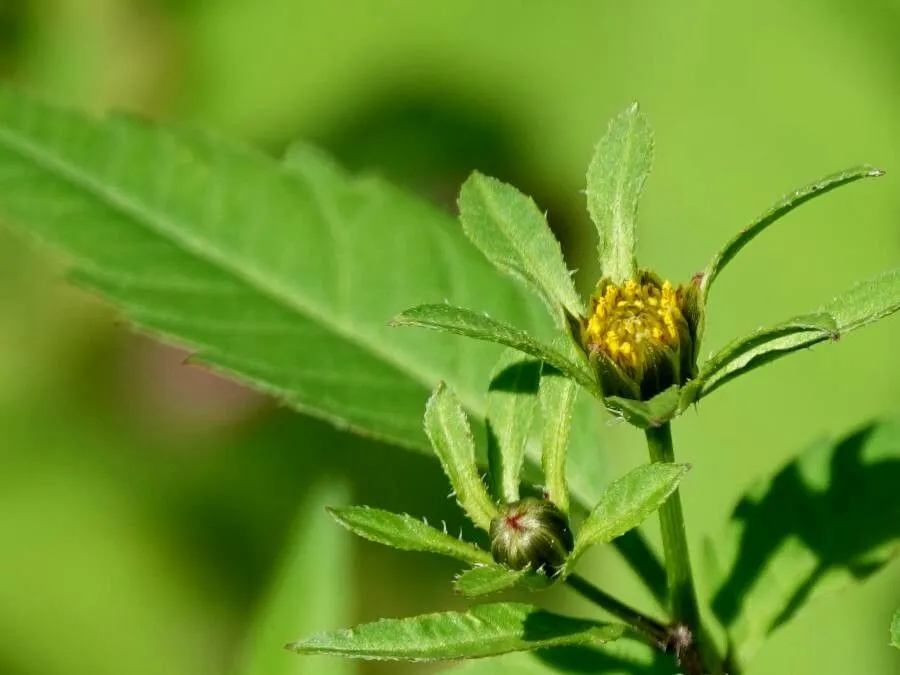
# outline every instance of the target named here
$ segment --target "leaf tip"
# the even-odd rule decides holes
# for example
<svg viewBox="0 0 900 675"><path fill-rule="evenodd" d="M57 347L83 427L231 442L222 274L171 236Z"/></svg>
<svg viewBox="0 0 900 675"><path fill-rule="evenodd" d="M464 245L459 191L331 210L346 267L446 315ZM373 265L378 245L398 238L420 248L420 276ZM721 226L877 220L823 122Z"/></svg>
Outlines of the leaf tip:
<svg viewBox="0 0 900 675"><path fill-rule="evenodd" d="M884 176L886 172L884 169L873 167L866 174L867 177L879 177Z"/></svg>

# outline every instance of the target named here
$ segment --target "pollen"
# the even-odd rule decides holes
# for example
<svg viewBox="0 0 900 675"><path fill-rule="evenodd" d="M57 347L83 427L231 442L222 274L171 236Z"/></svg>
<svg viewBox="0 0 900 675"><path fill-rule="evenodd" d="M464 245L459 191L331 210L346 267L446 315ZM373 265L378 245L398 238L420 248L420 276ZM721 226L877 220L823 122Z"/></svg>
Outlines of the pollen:
<svg viewBox="0 0 900 675"><path fill-rule="evenodd" d="M586 347L591 350L599 350L626 371L631 372L643 369L642 357L660 347L676 347L680 338L679 327L684 325L678 294L670 282L666 281L660 284L649 281L641 283L631 279L620 285L608 284L594 299L592 312L584 328L583 339Z"/></svg>

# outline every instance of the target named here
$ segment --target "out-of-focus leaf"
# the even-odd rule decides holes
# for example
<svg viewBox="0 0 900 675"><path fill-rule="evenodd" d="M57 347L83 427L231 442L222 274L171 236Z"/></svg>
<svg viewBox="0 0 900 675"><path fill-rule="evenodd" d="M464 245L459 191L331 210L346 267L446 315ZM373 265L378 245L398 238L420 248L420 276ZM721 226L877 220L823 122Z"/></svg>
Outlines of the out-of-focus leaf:
<svg viewBox="0 0 900 675"><path fill-rule="evenodd" d="M862 165L835 173L794 191L783 197L767 211L753 221L726 244L714 257L706 268L701 283L701 295L704 303L711 286L721 271L737 254L749 242L768 227L788 213L809 200L822 195L836 188L864 178L882 176L885 171L866 165Z"/></svg>
<svg viewBox="0 0 900 675"><path fill-rule="evenodd" d="M584 314L583 303L575 289L563 258L561 249L544 217L533 200L509 185L475 172L462 187L459 199L460 218L465 234L497 268L531 287L547 304L554 317L563 325L561 307L577 317Z"/></svg>
<svg viewBox="0 0 900 675"><path fill-rule="evenodd" d="M545 483L545 489L550 500L566 515L569 511L569 490L566 478L566 458L571 433L573 413L578 391L577 384L550 366L544 364L540 379L539 392L541 419L541 462Z"/></svg>
<svg viewBox="0 0 900 675"><path fill-rule="evenodd" d="M480 417L484 415L484 373L491 369L499 351L483 345L389 329L387 321L402 308L439 298L473 306L539 333L551 324L537 302L514 283L503 278L469 245L456 222L434 207L378 180L353 180L315 152L299 147L290 152L284 166L246 148L197 134L184 133L117 114L100 120L49 105L7 88L0 91L0 214L8 221L69 255L78 282L107 296L135 325L196 350L195 358L339 426L405 446L428 450L419 420L428 392L440 378L455 386L466 405Z"/></svg>
<svg viewBox="0 0 900 675"><path fill-rule="evenodd" d="M350 615L349 589L354 586L350 582L353 570L350 558L349 538L331 523L325 513L326 506L344 503L347 499L346 490L334 484L325 483L315 488L304 500L300 508L295 531L290 538L282 566L252 628L237 670L238 675L347 675L355 671L352 665L339 660L320 658L301 661L283 649L285 642L297 634L326 625L338 626L346 623Z"/></svg>
<svg viewBox="0 0 900 675"><path fill-rule="evenodd" d="M713 565L721 577L711 606L730 636L734 658L739 665L751 657L768 635L793 617L806 603L827 592L864 580L893 557L900 538L900 501L897 497L897 487L900 483L900 422L873 423L837 442L823 440L816 443L772 479L747 494L736 507L724 536L714 547Z"/></svg>
<svg viewBox="0 0 900 675"><path fill-rule="evenodd" d="M478 658L559 645L590 644L598 645L618 639L624 632L625 626L598 623L554 614L530 605L517 603L500 603L477 606L466 612L445 612L401 619L385 619L346 630L318 634L290 645L290 649L302 654L328 654L359 659L431 661Z"/></svg>
<svg viewBox="0 0 900 675"><path fill-rule="evenodd" d="M476 525L485 530L489 529L491 521L497 514L497 507L490 497L477 469L474 441L469 423L459 401L454 394L444 383L440 383L426 405L425 418L425 429L461 506Z"/></svg>
<svg viewBox="0 0 900 675"><path fill-rule="evenodd" d="M657 427L672 419L678 411L681 399L681 390L676 384L646 401L612 396L604 399L605 407L612 413L623 418L629 423L642 429Z"/></svg>
<svg viewBox="0 0 900 675"><path fill-rule="evenodd" d="M704 365L696 381L689 386L695 387L694 399L705 396L736 377L785 355L827 340L836 340L845 334L900 310L900 270L891 270L855 285L845 293L833 299L816 313L794 318L770 328L761 329L747 337L736 340L727 346Z"/></svg>
<svg viewBox="0 0 900 675"><path fill-rule="evenodd" d="M690 467L682 464L655 463L639 467L613 482L606 490L577 533L574 548L566 562L565 574L571 573L579 558L592 546L610 541L639 525L665 502L677 488Z"/></svg>
<svg viewBox="0 0 900 675"><path fill-rule="evenodd" d="M653 132L636 102L620 113L610 122L606 133L597 146L587 174L587 200L589 213L597 229L599 238L598 248L600 265L603 275L618 283L635 277L637 266L635 254L636 242L636 217L639 198L651 167L653 151Z"/></svg>
<svg viewBox="0 0 900 675"><path fill-rule="evenodd" d="M468 597L474 597L517 588L532 590L547 588L553 581L545 575L528 569L516 570L500 565L484 565L463 571L454 581L454 587L456 591Z"/></svg>
<svg viewBox="0 0 900 675"><path fill-rule="evenodd" d="M451 557L474 564L488 564L493 562L490 554L474 545L451 535L407 514L399 514L368 507L353 506L344 508L328 509L332 516L343 526L355 534L371 541L403 550L428 552Z"/></svg>
<svg viewBox="0 0 900 675"><path fill-rule="evenodd" d="M891 627L891 645L899 649L900 649L900 609L898 609L894 615Z"/></svg>
<svg viewBox="0 0 900 675"><path fill-rule="evenodd" d="M414 307L403 312L392 321L394 325L423 327L452 333L480 340L495 342L517 350L551 365L592 391L598 391L592 374L585 363L573 361L567 355L553 347L540 342L525 331L469 309L445 304L434 304Z"/></svg>
<svg viewBox="0 0 900 675"><path fill-rule="evenodd" d="M520 476L537 404L537 393L540 379L541 363L514 350L508 349L503 354L491 377L487 409L488 453L490 476L496 498L509 503L519 500Z"/></svg>

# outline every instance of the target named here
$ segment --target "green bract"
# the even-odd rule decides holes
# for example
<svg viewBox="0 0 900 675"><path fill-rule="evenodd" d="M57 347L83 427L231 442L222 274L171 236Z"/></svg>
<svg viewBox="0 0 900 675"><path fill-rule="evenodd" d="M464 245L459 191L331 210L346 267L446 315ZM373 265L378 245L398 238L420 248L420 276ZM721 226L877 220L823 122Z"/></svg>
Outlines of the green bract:
<svg viewBox="0 0 900 675"><path fill-rule="evenodd" d="M473 311L447 305L424 305L405 311L393 323L422 326L504 344L551 365L598 397L610 412L643 429L661 425L730 380L783 355L839 336L900 309L900 278L897 271L886 272L860 284L810 314L794 318L732 341L704 362L697 362L704 333L706 302L714 280L742 248L766 228L803 203L843 185L884 174L881 170L865 165L838 172L787 195L744 228L715 255L702 274L682 285L669 284L650 270L639 268L635 257L636 219L639 197L650 169L653 150L653 131L635 103L613 118L603 139L598 144L587 174L587 206L598 232L601 279L588 303L578 301L571 277L545 219L532 200L509 186L475 173L462 188L459 201L461 223L467 236L499 270L521 281L547 305L567 343L547 344L523 331Z"/></svg>

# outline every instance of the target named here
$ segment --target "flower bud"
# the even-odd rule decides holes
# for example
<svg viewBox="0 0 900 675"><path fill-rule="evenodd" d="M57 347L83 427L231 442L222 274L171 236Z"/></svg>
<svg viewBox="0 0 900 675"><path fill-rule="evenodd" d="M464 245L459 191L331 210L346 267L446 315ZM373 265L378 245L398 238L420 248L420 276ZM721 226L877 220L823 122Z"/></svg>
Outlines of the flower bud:
<svg viewBox="0 0 900 675"><path fill-rule="evenodd" d="M597 371L604 395L647 400L673 385L683 385L696 374L697 328L700 319L696 288L692 285L675 287L668 281L663 282L651 272L642 271L636 280L628 280L620 286L603 279L592 299L589 317L581 322L581 343Z"/></svg>
<svg viewBox="0 0 900 675"><path fill-rule="evenodd" d="M542 570L550 576L562 566L575 543L565 515L550 501L532 497L528 497L502 507L497 517L492 520L490 528L491 552L495 561L516 570L530 568L535 571Z"/></svg>

